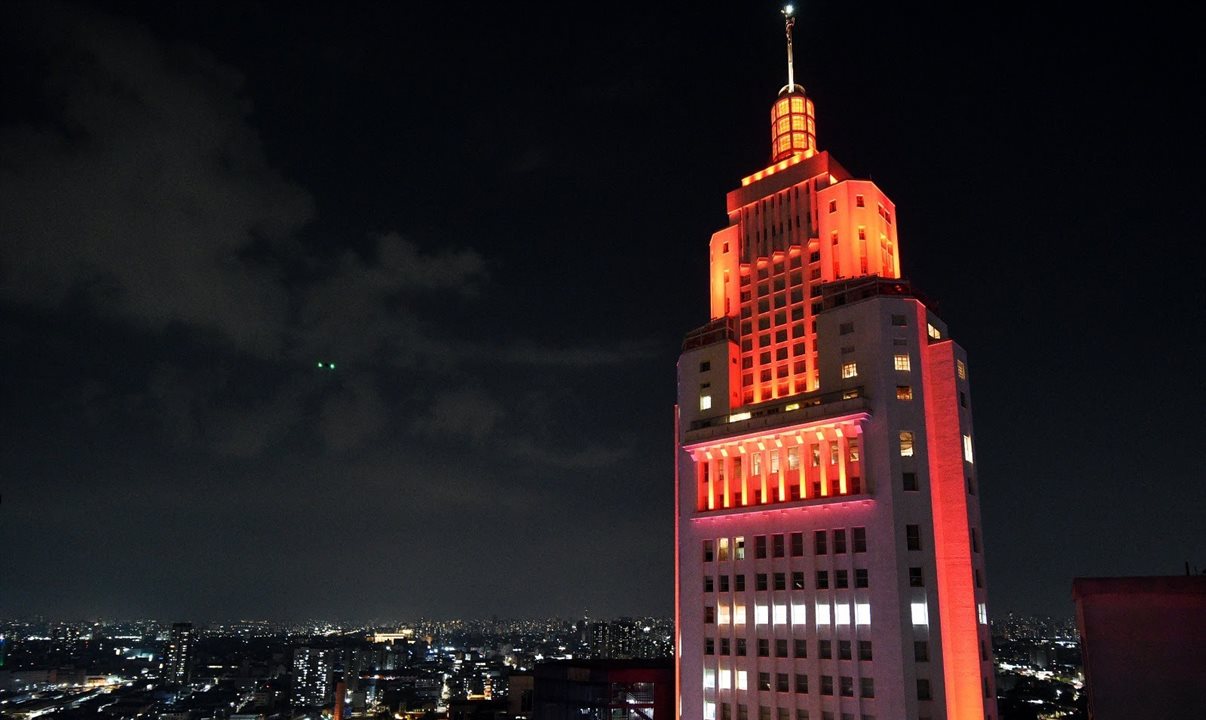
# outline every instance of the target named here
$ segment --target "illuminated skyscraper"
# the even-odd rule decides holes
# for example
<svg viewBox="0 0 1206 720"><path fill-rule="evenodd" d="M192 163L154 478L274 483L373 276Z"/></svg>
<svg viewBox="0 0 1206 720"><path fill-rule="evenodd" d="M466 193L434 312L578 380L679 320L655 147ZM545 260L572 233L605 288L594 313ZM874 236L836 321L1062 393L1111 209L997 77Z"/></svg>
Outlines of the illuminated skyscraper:
<svg viewBox="0 0 1206 720"><path fill-rule="evenodd" d="M727 197L728 226L713 234L710 245L710 323L686 335L678 369L677 460L677 599L679 714L684 720L822 720L848 718L992 718L996 715L966 357L940 320L900 274L895 205L873 182L854 178L818 146L813 101L795 81L790 64L793 17L787 12L789 79L771 108L771 165L745 178Z"/></svg>
<svg viewBox="0 0 1206 720"><path fill-rule="evenodd" d="M165 658L162 670L165 678L173 683L186 684L191 680L193 643L194 639L194 629L192 623L173 623L168 645L165 652Z"/></svg>

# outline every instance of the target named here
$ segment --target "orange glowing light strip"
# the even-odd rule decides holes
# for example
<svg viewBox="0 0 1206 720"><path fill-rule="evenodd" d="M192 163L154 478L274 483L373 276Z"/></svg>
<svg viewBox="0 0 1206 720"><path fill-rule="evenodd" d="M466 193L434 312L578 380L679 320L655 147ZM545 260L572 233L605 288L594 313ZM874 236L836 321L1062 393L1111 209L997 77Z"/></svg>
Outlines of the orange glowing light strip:
<svg viewBox="0 0 1206 720"><path fill-rule="evenodd" d="M806 154L800 153L744 178L741 181L741 185L744 187L763 178L785 169L802 161L807 158Z"/></svg>

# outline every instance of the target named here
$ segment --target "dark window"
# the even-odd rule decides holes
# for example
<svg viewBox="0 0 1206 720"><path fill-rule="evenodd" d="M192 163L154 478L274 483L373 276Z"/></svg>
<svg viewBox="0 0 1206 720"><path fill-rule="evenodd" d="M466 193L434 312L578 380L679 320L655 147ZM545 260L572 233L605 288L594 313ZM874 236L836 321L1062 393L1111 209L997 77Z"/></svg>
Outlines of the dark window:
<svg viewBox="0 0 1206 720"><path fill-rule="evenodd" d="M931 700L931 691L929 679L917 678L917 696L918 700Z"/></svg>
<svg viewBox="0 0 1206 720"><path fill-rule="evenodd" d="M853 551L856 553L867 552L866 533L866 529L862 527L856 527L852 529Z"/></svg>
<svg viewBox="0 0 1206 720"><path fill-rule="evenodd" d="M714 639L710 638L706 638L704 642L704 655L715 655L715 643Z"/></svg>
<svg viewBox="0 0 1206 720"><path fill-rule="evenodd" d="M973 552L980 552L980 546L978 534L976 528L970 528L970 534L971 548Z"/></svg>
<svg viewBox="0 0 1206 720"><path fill-rule="evenodd" d="M907 319L906 315L900 314L893 314L891 317L891 324L895 326L902 326L907 325Z"/></svg>
<svg viewBox="0 0 1206 720"><path fill-rule="evenodd" d="M797 638L793 640L794 648L794 657L799 658L807 658L807 639Z"/></svg>
<svg viewBox="0 0 1206 720"><path fill-rule="evenodd" d="M773 578L773 583L774 590L779 591L786 590L786 573L774 573Z"/></svg>
<svg viewBox="0 0 1206 720"><path fill-rule="evenodd" d="M785 556L784 547L784 534L777 534L772 537L772 556L777 558Z"/></svg>
<svg viewBox="0 0 1206 720"><path fill-rule="evenodd" d="M914 472L903 472L903 489L906 491L918 491L919 489L917 474Z"/></svg>
<svg viewBox="0 0 1206 720"><path fill-rule="evenodd" d="M789 677L787 673L776 673L776 692L790 692Z"/></svg>
<svg viewBox="0 0 1206 720"><path fill-rule="evenodd" d="M822 675L821 678L821 694L831 696L833 695L833 680L832 676Z"/></svg>
<svg viewBox="0 0 1206 720"><path fill-rule="evenodd" d="M804 573L801 571L796 571L792 573L792 590L801 590L805 589Z"/></svg>
<svg viewBox="0 0 1206 720"><path fill-rule="evenodd" d="M865 205L864 196L860 194L856 196L856 207L864 207ZM727 248L727 243L726 246Z"/></svg>
<svg viewBox="0 0 1206 720"><path fill-rule="evenodd" d="M975 494L975 488L972 476L967 476L966 481L968 494L973 495Z"/></svg>
<svg viewBox="0 0 1206 720"><path fill-rule="evenodd" d="M758 689L761 690L768 691L771 689L770 684L770 672L758 672Z"/></svg>
<svg viewBox="0 0 1206 720"><path fill-rule="evenodd" d="M728 592L729 590L730 580L728 575L723 575L719 577L719 588L721 592Z"/></svg>
<svg viewBox="0 0 1206 720"><path fill-rule="evenodd" d="M921 567L909 567L909 585L912 587L924 587L924 576Z"/></svg>
<svg viewBox="0 0 1206 720"><path fill-rule="evenodd" d="M855 588L869 588L869 581L868 570L864 568L855 569Z"/></svg>
<svg viewBox="0 0 1206 720"><path fill-rule="evenodd" d="M769 640L767 639L761 638L757 640L758 652L758 657L769 657Z"/></svg>
<svg viewBox="0 0 1206 720"><path fill-rule="evenodd" d="M815 251L810 253L809 262L820 262L820 251Z"/></svg>
<svg viewBox="0 0 1206 720"><path fill-rule="evenodd" d="M827 534L825 530L814 531L814 550L815 554L820 555L827 554Z"/></svg>
<svg viewBox="0 0 1206 720"><path fill-rule="evenodd" d="M768 589L767 584L767 575L764 573L757 573L755 576L755 591L765 591Z"/></svg>
<svg viewBox="0 0 1206 720"><path fill-rule="evenodd" d="M722 656L726 656L730 655L731 643L729 638L720 638L719 654Z"/></svg>
<svg viewBox="0 0 1206 720"><path fill-rule="evenodd" d="M775 644L775 657L785 658L788 657L788 643L787 639L776 639Z"/></svg>
<svg viewBox="0 0 1206 720"><path fill-rule="evenodd" d="M860 679L860 696L864 698L875 698L874 682L873 678L867 678L865 677Z"/></svg>
<svg viewBox="0 0 1206 720"><path fill-rule="evenodd" d="M906 546L908 551L921 551L921 546L920 525L910 524L906 526Z"/></svg>
<svg viewBox="0 0 1206 720"><path fill-rule="evenodd" d="M704 624L715 624L715 608L712 606L705 606L704 611Z"/></svg>
<svg viewBox="0 0 1206 720"><path fill-rule="evenodd" d="M795 692L804 694L808 693L808 676L805 674L795 674Z"/></svg>
<svg viewBox="0 0 1206 720"><path fill-rule="evenodd" d="M735 591L740 592L745 591L745 574L738 574L734 576L734 583Z"/></svg>
<svg viewBox="0 0 1206 720"><path fill-rule="evenodd" d="M804 537L802 532L791 533L791 555L794 557L799 557L804 555Z"/></svg>
<svg viewBox="0 0 1206 720"><path fill-rule="evenodd" d="M709 592L709 593L714 591L714 580L712 576L705 576L704 581L704 592Z"/></svg>
<svg viewBox="0 0 1206 720"><path fill-rule="evenodd" d="M959 400L960 406L966 408L967 406L967 402L965 393L961 390L959 393Z"/></svg>
<svg viewBox="0 0 1206 720"><path fill-rule="evenodd" d="M828 571L822 571L817 571L816 584L816 589L829 589L829 582Z"/></svg>
<svg viewBox="0 0 1206 720"><path fill-rule="evenodd" d="M703 540L703 550L704 562L712 562L714 557L713 542L712 540Z"/></svg>
<svg viewBox="0 0 1206 720"><path fill-rule="evenodd" d="M853 333L854 329L853 321L839 324L839 333L842 335Z"/></svg>
<svg viewBox="0 0 1206 720"><path fill-rule="evenodd" d="M747 653L747 640L744 638L738 638L736 641L736 650L735 654L738 656L745 656Z"/></svg>
<svg viewBox="0 0 1206 720"><path fill-rule="evenodd" d="M836 200L830 200L828 206L828 212L833 213L837 211L837 205Z"/></svg>
<svg viewBox="0 0 1206 720"><path fill-rule="evenodd" d="M846 553L847 549L846 540L846 531L843 529L839 529L833 531L833 553Z"/></svg>
<svg viewBox="0 0 1206 720"><path fill-rule="evenodd" d="M758 559L762 559L766 558L767 552L766 536L760 536L755 536L755 557Z"/></svg>
<svg viewBox="0 0 1206 720"><path fill-rule="evenodd" d="M853 697L853 677L843 676L840 679L840 694L844 697Z"/></svg>
<svg viewBox="0 0 1206 720"><path fill-rule="evenodd" d="M699 368L700 372L706 372L710 370L710 361L704 361L700 363Z"/></svg>
<svg viewBox="0 0 1206 720"><path fill-rule="evenodd" d="M851 641L845 640L839 640L839 659L844 660L852 660L852 645Z"/></svg>
<svg viewBox="0 0 1206 720"><path fill-rule="evenodd" d="M858 642L859 661L871 661L873 658L873 653L872 642L868 640L862 640Z"/></svg>
<svg viewBox="0 0 1206 720"><path fill-rule="evenodd" d="M849 587L848 575L848 571L844 569L835 570L835 587L839 589L844 589Z"/></svg>
<svg viewBox="0 0 1206 720"><path fill-rule="evenodd" d="M818 640L818 654L821 659L832 659L832 641L828 640Z"/></svg>
<svg viewBox="0 0 1206 720"><path fill-rule="evenodd" d="M928 641L914 641L914 654L916 662L929 662Z"/></svg>

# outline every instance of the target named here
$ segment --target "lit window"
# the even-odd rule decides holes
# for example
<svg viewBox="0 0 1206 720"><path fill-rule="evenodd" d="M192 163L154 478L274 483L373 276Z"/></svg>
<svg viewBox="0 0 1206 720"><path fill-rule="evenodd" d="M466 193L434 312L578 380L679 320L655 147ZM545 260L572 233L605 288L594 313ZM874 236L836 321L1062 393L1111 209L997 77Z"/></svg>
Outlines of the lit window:
<svg viewBox="0 0 1206 720"><path fill-rule="evenodd" d="M929 337L936 340L941 338L941 332L932 324L927 324L927 330Z"/></svg>
<svg viewBox="0 0 1206 720"><path fill-rule="evenodd" d="M729 538L720 538L718 542L718 548L717 559L720 561L727 561L729 558L729 551L730 543Z"/></svg>
<svg viewBox="0 0 1206 720"><path fill-rule="evenodd" d="M912 625L928 625L928 617L927 606L925 602L915 602L911 604Z"/></svg>
<svg viewBox="0 0 1206 720"><path fill-rule="evenodd" d="M708 395L700 395L700 411L711 409L712 405L712 399L710 394Z"/></svg>
<svg viewBox="0 0 1206 720"><path fill-rule="evenodd" d="M769 615L769 610L767 605L755 605L755 625L764 625L768 623Z"/></svg>
<svg viewBox="0 0 1206 720"><path fill-rule="evenodd" d="M855 608L855 621L856 625L870 625L870 607L869 603L856 603Z"/></svg>
<svg viewBox="0 0 1206 720"><path fill-rule="evenodd" d="M704 720L716 720L716 703L709 701L705 701L704 706L704 712L703 716ZM715 683L713 679L713 685L704 687L714 687Z"/></svg>
<svg viewBox="0 0 1206 720"><path fill-rule="evenodd" d="M850 608L848 604L840 603L835 608L835 623L838 625L850 625Z"/></svg>
<svg viewBox="0 0 1206 720"><path fill-rule="evenodd" d="M708 668L704 669L703 682L703 686L706 688L714 688L716 685L716 670Z"/></svg>
<svg viewBox="0 0 1206 720"><path fill-rule="evenodd" d="M730 606L722 604L718 608L718 624L725 625L731 624Z"/></svg>
<svg viewBox="0 0 1206 720"><path fill-rule="evenodd" d="M775 625L783 625L787 623L787 605L775 605L773 611L773 620Z"/></svg>
<svg viewBox="0 0 1206 720"><path fill-rule="evenodd" d="M736 689L741 690L746 690L748 685L748 673L744 670L739 670L736 674Z"/></svg>
<svg viewBox="0 0 1206 720"><path fill-rule="evenodd" d="M737 605L734 607L733 620L735 625L744 625L746 622L746 610L744 605ZM743 577L742 575L737 577Z"/></svg>
<svg viewBox="0 0 1206 720"><path fill-rule="evenodd" d="M734 537L734 560L741 560L745 559L745 540L743 536Z"/></svg>
<svg viewBox="0 0 1206 720"><path fill-rule="evenodd" d="M797 625L802 625L807 623L807 616L806 605L802 604L793 604L791 608L791 616L792 624Z"/></svg>
<svg viewBox="0 0 1206 720"><path fill-rule="evenodd" d="M848 438L848 461L851 463L860 462L860 456L859 441L857 437Z"/></svg>
<svg viewBox="0 0 1206 720"><path fill-rule="evenodd" d="M857 377L857 366L856 362L847 362L842 364L841 369L841 376L845 379Z"/></svg>
<svg viewBox="0 0 1206 720"><path fill-rule="evenodd" d="M788 459L788 470L797 470L799 466L799 447L793 447L788 449L787 457Z"/></svg>
<svg viewBox="0 0 1206 720"><path fill-rule="evenodd" d="M896 386L896 398L899 400L913 400L913 392L910 386Z"/></svg>
<svg viewBox="0 0 1206 720"><path fill-rule="evenodd" d="M829 625L830 621L831 609L829 603L818 603L816 607L816 625Z"/></svg>
<svg viewBox="0 0 1206 720"><path fill-rule="evenodd" d="M972 440L970 435L964 434L963 437L963 452L965 461L969 463L973 463Z"/></svg>
<svg viewBox="0 0 1206 720"><path fill-rule="evenodd" d="M910 431L902 431L899 433L900 447L900 453L902 457L912 457L914 453L914 434Z"/></svg>
<svg viewBox="0 0 1206 720"><path fill-rule="evenodd" d="M720 689L730 689L732 680L731 671L726 669L721 669L719 672L719 685Z"/></svg>
<svg viewBox="0 0 1206 720"><path fill-rule="evenodd" d="M979 623L986 625L988 624L988 619L987 614L986 607L985 603L977 603L977 612Z"/></svg>
<svg viewBox="0 0 1206 720"><path fill-rule="evenodd" d="M910 357L906 354L896 354L894 357L894 369L900 371L909 371L911 368Z"/></svg>
<svg viewBox="0 0 1206 720"><path fill-rule="evenodd" d="M960 379L967 379L967 371L966 364L961 360L957 360L957 374Z"/></svg>

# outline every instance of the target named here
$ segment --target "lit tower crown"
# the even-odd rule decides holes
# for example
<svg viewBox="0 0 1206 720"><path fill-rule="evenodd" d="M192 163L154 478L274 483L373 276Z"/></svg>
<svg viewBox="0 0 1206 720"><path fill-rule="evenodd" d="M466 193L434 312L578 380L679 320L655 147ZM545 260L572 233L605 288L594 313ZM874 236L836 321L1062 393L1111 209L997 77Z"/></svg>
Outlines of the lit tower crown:
<svg viewBox="0 0 1206 720"><path fill-rule="evenodd" d="M776 163L800 154L805 158L812 156L817 151L813 102L805 96L803 87L794 82L793 32L795 20L793 5L787 5L782 12L784 16L787 53L788 83L779 92L779 97L771 108L772 163Z"/></svg>

